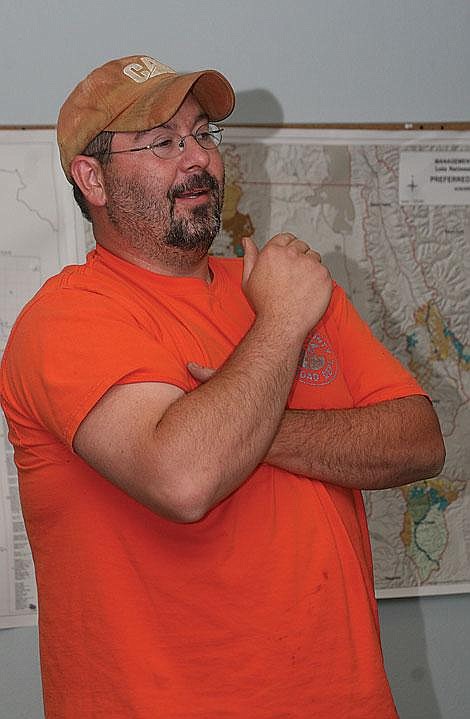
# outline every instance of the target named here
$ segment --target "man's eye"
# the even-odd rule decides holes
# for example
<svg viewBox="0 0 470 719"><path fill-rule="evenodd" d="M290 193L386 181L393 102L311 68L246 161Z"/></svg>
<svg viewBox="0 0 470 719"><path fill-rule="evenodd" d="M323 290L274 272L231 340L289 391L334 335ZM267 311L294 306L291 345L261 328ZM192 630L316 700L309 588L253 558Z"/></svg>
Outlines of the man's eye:
<svg viewBox="0 0 470 719"><path fill-rule="evenodd" d="M212 136L212 132L210 127L208 125L204 125L197 130L195 134L197 137L207 139L207 138Z"/></svg>
<svg viewBox="0 0 470 719"><path fill-rule="evenodd" d="M158 149L159 148L167 148L171 146L173 144L174 140L175 139L166 137L168 138L162 137L164 138L159 138L155 140L152 144L152 146Z"/></svg>

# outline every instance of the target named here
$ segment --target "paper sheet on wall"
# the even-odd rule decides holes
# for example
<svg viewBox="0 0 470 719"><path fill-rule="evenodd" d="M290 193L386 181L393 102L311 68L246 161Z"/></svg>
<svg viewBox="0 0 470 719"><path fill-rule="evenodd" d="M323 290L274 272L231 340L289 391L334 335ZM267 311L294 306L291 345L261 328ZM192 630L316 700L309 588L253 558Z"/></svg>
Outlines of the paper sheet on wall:
<svg viewBox="0 0 470 719"><path fill-rule="evenodd" d="M14 321L20 310L48 277L56 273L64 265L84 258L84 225L73 205L70 186L63 178L58 162L54 131L5 131L0 134L0 220L2 231L0 238L0 353L2 353ZM0 628L29 625L36 623L37 601L33 564L21 512L16 471L13 459L13 449L8 441L6 423L2 414L0 420Z"/></svg>

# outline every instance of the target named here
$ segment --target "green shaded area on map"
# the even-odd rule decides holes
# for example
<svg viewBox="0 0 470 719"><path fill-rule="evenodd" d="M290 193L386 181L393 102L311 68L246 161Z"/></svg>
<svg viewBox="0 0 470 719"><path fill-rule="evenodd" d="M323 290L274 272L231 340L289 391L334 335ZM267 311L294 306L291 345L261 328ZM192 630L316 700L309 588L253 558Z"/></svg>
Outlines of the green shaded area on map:
<svg viewBox="0 0 470 719"><path fill-rule="evenodd" d="M427 581L433 571L439 570L441 561L448 542L448 530L445 513L450 504L459 499L459 495L464 491L465 483L458 480L436 479L402 487L401 491L405 500L406 508L401 536L407 555L415 565L421 582Z"/></svg>

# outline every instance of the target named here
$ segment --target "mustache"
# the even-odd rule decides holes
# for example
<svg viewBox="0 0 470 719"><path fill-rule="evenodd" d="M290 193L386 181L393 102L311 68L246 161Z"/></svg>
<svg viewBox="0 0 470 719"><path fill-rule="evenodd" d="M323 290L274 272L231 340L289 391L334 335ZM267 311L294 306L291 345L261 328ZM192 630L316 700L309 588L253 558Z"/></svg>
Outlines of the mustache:
<svg viewBox="0 0 470 719"><path fill-rule="evenodd" d="M173 202L176 196L180 194L195 191L206 190L211 192L218 197L220 194L220 183L205 170L197 174L190 176L185 182L175 185L168 191L167 195L170 202Z"/></svg>

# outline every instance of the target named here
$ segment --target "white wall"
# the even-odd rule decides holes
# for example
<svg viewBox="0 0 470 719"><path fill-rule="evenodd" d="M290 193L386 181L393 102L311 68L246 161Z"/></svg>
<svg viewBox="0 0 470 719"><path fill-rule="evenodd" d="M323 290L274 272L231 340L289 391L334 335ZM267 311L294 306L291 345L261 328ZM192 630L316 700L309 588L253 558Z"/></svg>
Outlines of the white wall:
<svg viewBox="0 0 470 719"><path fill-rule="evenodd" d="M457 121L470 120L470 96L467 76L470 68L470 0L289 0L285 2L258 0L139 1L81 0L3 0L0 17L0 124L55 124L58 109L66 93L92 68L114 57L145 52L179 69L214 67L228 75L242 99L233 120L240 122L354 122ZM470 596L460 596L382 601L380 605L384 650L392 686L402 719L464 719L470 716L468 669L470 662ZM42 719L35 629L0 631L0 719Z"/></svg>
<svg viewBox="0 0 470 719"><path fill-rule="evenodd" d="M53 124L63 97L88 70L111 58L145 51L179 69L215 66L229 76L238 90L266 93L266 104L251 103L246 96L234 119L249 122L368 122L464 120L469 118L470 97L468 92L470 3L466 0L280 0L175 0L171 2L111 0L2 0L0 20L0 124L32 123Z"/></svg>

